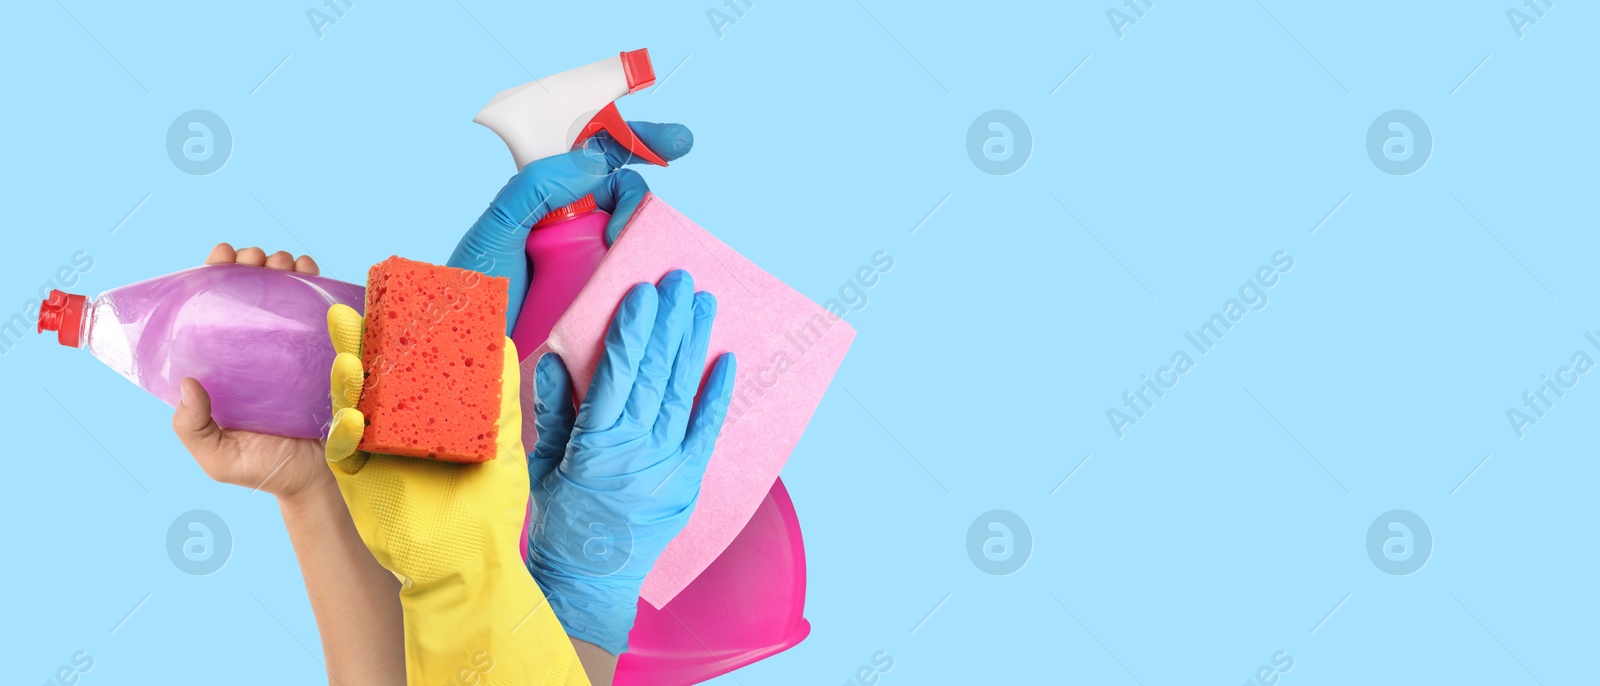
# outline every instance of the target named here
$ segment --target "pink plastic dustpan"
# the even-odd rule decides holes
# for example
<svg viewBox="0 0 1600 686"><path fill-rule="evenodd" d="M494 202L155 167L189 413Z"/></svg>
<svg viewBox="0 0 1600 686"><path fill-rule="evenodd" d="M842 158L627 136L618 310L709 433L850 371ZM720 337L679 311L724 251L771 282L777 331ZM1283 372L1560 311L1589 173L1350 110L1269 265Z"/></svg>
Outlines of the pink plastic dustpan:
<svg viewBox="0 0 1600 686"><path fill-rule="evenodd" d="M804 548L797 517L790 498L780 478L738 536L703 573L659 611L640 599L635 624L629 636L630 650L620 657L614 681L615 686L679 686L700 683L791 648L809 635L810 626L803 616L806 581Z"/></svg>

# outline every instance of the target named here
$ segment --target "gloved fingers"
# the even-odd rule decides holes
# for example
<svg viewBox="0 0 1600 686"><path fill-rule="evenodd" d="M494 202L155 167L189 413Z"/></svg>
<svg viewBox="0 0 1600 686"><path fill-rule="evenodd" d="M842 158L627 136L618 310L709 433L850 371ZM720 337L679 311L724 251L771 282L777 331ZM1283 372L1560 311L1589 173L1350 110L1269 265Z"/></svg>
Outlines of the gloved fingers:
<svg viewBox="0 0 1600 686"><path fill-rule="evenodd" d="M684 125L675 123L659 123L639 121L629 121L629 126L638 137L655 153L669 162L674 161L688 154L693 147L694 137L691 130Z"/></svg>
<svg viewBox="0 0 1600 686"><path fill-rule="evenodd" d="M484 216L503 231L495 236L485 237L484 243L498 249L523 248L529 228L550 211L572 203L597 191L614 169L608 162L603 148L595 144L531 162L519 171L494 198Z"/></svg>
<svg viewBox="0 0 1600 686"><path fill-rule="evenodd" d="M619 167L623 164L641 161L603 132L595 138L603 147L609 167L615 170L595 194L597 206L612 215L606 227L605 241L608 248L624 228L649 190L643 178L636 171ZM648 122L628 122L635 134L653 151L669 162L679 159L693 148L693 133L680 124L660 124Z"/></svg>
<svg viewBox="0 0 1600 686"><path fill-rule="evenodd" d="M521 248L528 228L551 210L570 204L587 195L596 193L621 166L641 160L606 133L602 132L566 153L536 160L528 164L513 177L494 199L484 216L505 230L501 235L482 237L479 241L494 248ZM673 160L687 154L693 145L693 135L683 125L636 122L629 124L643 142L665 160Z"/></svg>
<svg viewBox="0 0 1600 686"><path fill-rule="evenodd" d="M709 292L696 292L693 299L693 319L689 333L683 337L664 396L660 414L654 425L657 445L676 446L683 442L696 395L704 372L712 328L717 309L717 300Z"/></svg>
<svg viewBox="0 0 1600 686"><path fill-rule="evenodd" d="M664 397L677 355L689 331L693 316L694 290L692 276L682 270L673 270L662 278L657 288L660 301L655 322L631 392L623 412L623 421L636 428L648 431L654 426L662 408Z"/></svg>
<svg viewBox="0 0 1600 686"><path fill-rule="evenodd" d="M542 355L536 364L534 419L538 435L529 463L530 483L539 484L559 464L564 455L573 430L575 418L570 375L558 354L552 352Z"/></svg>
<svg viewBox="0 0 1600 686"><path fill-rule="evenodd" d="M364 415L356 408L365 380L361 357L361 338L364 320L354 309L342 304L330 305L327 315L329 336L336 353L330 372L330 392L334 414L325 445L325 455L328 461L347 473L354 474L365 464L366 454L356 450L365 427Z"/></svg>
<svg viewBox="0 0 1600 686"><path fill-rule="evenodd" d="M328 462L348 474L356 474L365 464L369 454L357 449L365 426L364 414L354 408L345 408L335 412L325 444L325 455Z"/></svg>
<svg viewBox="0 0 1600 686"><path fill-rule="evenodd" d="M349 306L342 304L333 304L328 310L327 321L330 338L336 353L351 353L359 357L361 353L361 339L364 323L362 316Z"/></svg>
<svg viewBox="0 0 1600 686"><path fill-rule="evenodd" d="M520 393L521 389L519 355L514 342L508 336L504 340L501 384L501 409L496 424L496 441L498 454L521 469L526 469L528 456L521 438L523 426L523 417ZM520 480L524 475L519 473L516 478ZM526 492L525 486L519 489Z"/></svg>
<svg viewBox="0 0 1600 686"><path fill-rule="evenodd" d="M481 242L495 249L521 248L530 227L552 210L568 205L587 195L597 193L619 167L612 160L620 146L605 136L586 140L584 144L569 152L536 160L519 171L496 196L483 217L504 230L492 236L479 237Z"/></svg>
<svg viewBox="0 0 1600 686"><path fill-rule="evenodd" d="M631 392L657 316L659 297L654 286L647 283L635 284L623 299L606 334L604 349L587 394L579 408L575 424L576 431L595 431L607 429L615 425L620 417Z"/></svg>
<svg viewBox="0 0 1600 686"><path fill-rule="evenodd" d="M632 169L621 169L609 176L607 180L595 194L596 203L599 209L611 214L604 236L607 247L614 243L617 237L632 217L649 190L642 176Z"/></svg>
<svg viewBox="0 0 1600 686"><path fill-rule="evenodd" d="M356 407L359 402L364 382L364 374L360 357L348 352L341 352L336 354L330 373L330 390L333 411Z"/></svg>
<svg viewBox="0 0 1600 686"><path fill-rule="evenodd" d="M698 403L693 410L683 448L688 460L686 466L695 480L702 476L723 427L735 385L736 361L734 354L730 352L719 357L708 377Z"/></svg>
<svg viewBox="0 0 1600 686"><path fill-rule="evenodd" d="M652 151L668 162L677 160L690 152L694 141L692 132L683 124L630 121L628 125L636 136ZM608 132L603 131L584 142L603 152L609 167L608 172L616 170L627 164L637 163L645 161L616 141Z"/></svg>

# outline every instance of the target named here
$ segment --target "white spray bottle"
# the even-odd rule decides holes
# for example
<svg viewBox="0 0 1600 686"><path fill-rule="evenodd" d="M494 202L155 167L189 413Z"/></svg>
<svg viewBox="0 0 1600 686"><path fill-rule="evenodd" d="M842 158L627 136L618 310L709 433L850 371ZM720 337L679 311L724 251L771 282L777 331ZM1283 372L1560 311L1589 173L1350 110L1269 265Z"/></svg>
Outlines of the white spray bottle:
<svg viewBox="0 0 1600 686"><path fill-rule="evenodd" d="M655 79L647 48L628 52L500 92L473 119L497 133L510 149L518 169L536 160L567 152L602 131L641 160L664 166L668 163L639 140L618 112L614 100L652 85ZM604 231L610 215L598 209L592 194L568 206L554 209L532 227L526 247L535 275L511 335L519 354L525 358L542 345L555 324L596 269L605 253Z"/></svg>

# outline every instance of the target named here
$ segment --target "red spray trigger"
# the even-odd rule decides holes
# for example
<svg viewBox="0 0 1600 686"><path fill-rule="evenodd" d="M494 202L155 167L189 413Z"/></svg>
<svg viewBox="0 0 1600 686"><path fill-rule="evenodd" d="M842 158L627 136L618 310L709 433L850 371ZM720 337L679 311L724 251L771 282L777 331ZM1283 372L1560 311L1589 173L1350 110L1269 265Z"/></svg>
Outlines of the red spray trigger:
<svg viewBox="0 0 1600 686"><path fill-rule="evenodd" d="M607 132L613 140L641 159L660 166L668 166L668 162L646 146L634 133L622 117L614 102L602 109L580 130L574 142L573 149L578 149L588 139L602 131ZM563 222L598 209L593 196L588 195L571 204L551 211L532 226L537 228Z"/></svg>
<svg viewBox="0 0 1600 686"><path fill-rule="evenodd" d="M606 132L618 143L631 153L648 162L661 166L668 166L668 162L651 150L634 133L622 117L614 101L598 112L579 132L572 148L577 149L585 140L602 131Z"/></svg>
<svg viewBox="0 0 1600 686"><path fill-rule="evenodd" d="M632 155L647 162L664 167L669 165L667 161L647 146L634 132L621 115L613 101L597 112L575 135L571 149L577 150L590 138L603 131ZM619 53L629 94L654 84L655 76L647 48ZM560 223L599 209L592 195L580 198L577 202L553 210L533 225L536 228Z"/></svg>

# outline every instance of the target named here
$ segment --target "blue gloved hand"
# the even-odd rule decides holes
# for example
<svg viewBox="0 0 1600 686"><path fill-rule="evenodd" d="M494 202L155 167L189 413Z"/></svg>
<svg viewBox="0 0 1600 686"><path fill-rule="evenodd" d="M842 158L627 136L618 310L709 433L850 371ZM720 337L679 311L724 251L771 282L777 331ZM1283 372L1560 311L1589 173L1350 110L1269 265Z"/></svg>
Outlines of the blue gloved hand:
<svg viewBox="0 0 1600 686"><path fill-rule="evenodd" d="M525 299L532 276L525 252L531 226L552 211L593 193L598 208L611 214L604 236L608 247L630 219L649 189L640 174L623 166L640 160L603 131L575 150L529 163L508 182L461 240L446 265L510 279L506 331L509 336ZM645 145L669 162L686 155L693 146L693 134L681 124L628 123Z"/></svg>
<svg viewBox="0 0 1600 686"><path fill-rule="evenodd" d="M669 542L683 529L696 502L706 465L722 427L735 381L735 358L730 352L719 357L696 403L717 304L708 292L695 293L691 275L679 269L665 276L657 287L641 282L625 296L606 335L605 350L583 403L574 411L569 373L557 354L544 354L536 366L535 420L540 435L528 462L535 505L529 567L570 636L593 643L616 655L626 651L642 581Z"/></svg>

